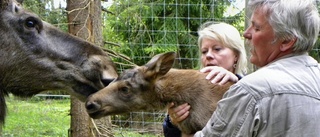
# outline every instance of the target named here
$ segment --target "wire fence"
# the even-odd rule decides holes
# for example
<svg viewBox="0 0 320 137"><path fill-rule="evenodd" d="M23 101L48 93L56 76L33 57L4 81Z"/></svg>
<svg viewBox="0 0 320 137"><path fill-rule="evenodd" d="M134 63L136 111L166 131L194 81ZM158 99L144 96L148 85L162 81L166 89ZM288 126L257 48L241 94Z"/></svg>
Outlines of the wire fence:
<svg viewBox="0 0 320 137"><path fill-rule="evenodd" d="M105 28L104 33L104 39L116 44L119 46L114 46L114 44L107 44L106 48L128 56L136 65L142 65L148 61L154 55L162 52L171 51L175 51L178 55L174 68L180 68L197 69L199 62L197 40L197 30L200 25L207 21L227 22L237 27L242 33L245 25L244 22L245 17L244 10L245 0L235 0L231 1L219 0L205 0L201 1L195 0L186 0L178 1L174 0L142 1L124 1L120 0L113 2L113 6L104 7L110 12L103 13L104 23ZM112 116L112 124L117 125L114 129L122 131L135 131L141 133L145 133L162 134L162 124L166 114L164 110L160 111L148 112L134 112L122 115L116 115ZM116 62L122 62L118 67L120 72L129 67L125 65L126 61L115 59Z"/></svg>
<svg viewBox="0 0 320 137"><path fill-rule="evenodd" d="M197 69L199 60L198 58L197 35L197 30L200 25L207 21L212 21L225 22L234 25L242 34L245 28L245 22L246 16L244 8L246 0L193 0L152 0L154 1L146 0L110 0L102 2L104 11L102 15L103 23L103 36L106 42L105 48L126 56L130 62L139 65L146 63L151 57L158 53L169 51L176 51L178 55L174 68L186 68ZM112 116L112 123L116 125L115 129L120 130L136 131L140 133L147 133L162 134L162 125L165 115L165 110L151 112L134 112L122 115L116 115ZM125 69L131 66L129 62L120 58L114 58L113 60L118 63L118 69L120 73ZM320 62L320 41L310 53L315 58ZM62 24L67 22L59 22L56 24Z"/></svg>
<svg viewBox="0 0 320 137"><path fill-rule="evenodd" d="M132 1L119 0L112 3L114 4L106 9L110 11L103 14L105 30L104 31L104 39L111 42L116 43L121 46L116 46L108 44L107 43L106 48L116 51L127 56L136 64L141 65L148 61L153 56L156 54L168 51L175 51L178 56L174 67L179 68L197 68L198 64L197 29L200 25L207 21L227 22L236 26L240 30L244 30L244 0L231 1L219 0L205 0L201 1L195 0L189 0L175 1L177 0L139 1L136 0ZM119 65L120 70L128 68L125 66ZM114 59L117 61L122 62L121 60Z"/></svg>
<svg viewBox="0 0 320 137"><path fill-rule="evenodd" d="M246 15L244 11L245 5L245 0L235 0L223 1L219 0L201 1L184 0L180 1L161 0L161 1L152 2L140 1L133 1L130 3L118 3L116 8L110 7L114 15L106 14L104 16L106 26L113 26L108 33L112 35L105 36L105 39L118 43L122 46L116 48L107 45L107 48L112 49L128 56L136 64L141 65L148 61L152 56L159 52L164 52L168 50L172 50L178 52L178 57L176 61L175 68L189 68L193 69L197 68L199 60L198 59L197 37L196 32L200 24L210 20L211 21L220 21L229 23L235 25L243 34L245 23L245 17ZM162 123L164 119L165 113L164 111L160 112L133 112L128 114L111 116L113 124L117 125L119 130L129 130L141 132L151 132L162 133ZM309 53L319 61L320 61L319 46L317 46ZM126 66L120 65L118 67L120 71L127 68ZM121 43L119 37L126 39L126 43ZM218 12L223 9L223 12Z"/></svg>
<svg viewBox="0 0 320 137"><path fill-rule="evenodd" d="M121 115L115 115L111 116L111 120L114 125L117 125L113 128L119 131L132 131L137 132L141 134L145 134L147 133L149 134L162 135L162 126L163 118L164 118L166 114L162 111L145 112L141 111L143 112L132 112L127 114Z"/></svg>

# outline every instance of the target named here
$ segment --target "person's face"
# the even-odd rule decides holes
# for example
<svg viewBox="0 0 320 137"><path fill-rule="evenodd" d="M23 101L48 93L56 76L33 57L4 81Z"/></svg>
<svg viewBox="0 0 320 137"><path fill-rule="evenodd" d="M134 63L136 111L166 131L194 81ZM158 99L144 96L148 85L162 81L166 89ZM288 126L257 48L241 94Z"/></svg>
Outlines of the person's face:
<svg viewBox="0 0 320 137"><path fill-rule="evenodd" d="M229 48L226 48L222 43L217 41L213 39L207 38L203 38L202 41L200 51L201 49L201 60L202 66L218 66L222 67L231 72L234 72L235 69L233 67L237 60L237 56L234 52L234 51Z"/></svg>
<svg viewBox="0 0 320 137"><path fill-rule="evenodd" d="M251 19L251 24L244 33L244 37L247 39L246 44L250 46L251 57L250 58L250 62L259 67L265 66L266 65L274 60L279 57L280 51L281 41L275 38L274 32L266 17L265 12L263 12L262 8L257 8L253 13Z"/></svg>

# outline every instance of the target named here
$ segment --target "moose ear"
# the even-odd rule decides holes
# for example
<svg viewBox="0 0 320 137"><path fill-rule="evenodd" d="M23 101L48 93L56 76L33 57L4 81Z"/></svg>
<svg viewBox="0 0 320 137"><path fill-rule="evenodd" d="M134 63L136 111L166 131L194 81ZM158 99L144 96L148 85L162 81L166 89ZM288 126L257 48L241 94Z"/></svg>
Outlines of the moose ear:
<svg viewBox="0 0 320 137"><path fill-rule="evenodd" d="M147 71L150 72L157 77L165 75L172 67L174 63L175 57L176 54L173 52L169 52L165 53L159 54L155 56L146 64L144 65L147 67ZM151 75L150 73L149 75Z"/></svg>

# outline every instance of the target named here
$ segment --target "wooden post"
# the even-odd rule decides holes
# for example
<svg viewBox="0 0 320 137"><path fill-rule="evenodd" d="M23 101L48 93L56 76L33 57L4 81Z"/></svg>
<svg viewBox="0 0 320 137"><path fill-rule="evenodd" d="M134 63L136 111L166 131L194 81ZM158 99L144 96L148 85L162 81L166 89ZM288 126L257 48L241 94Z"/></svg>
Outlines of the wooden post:
<svg viewBox="0 0 320 137"><path fill-rule="evenodd" d="M69 26L68 24L69 33L82 38L95 44L101 46L103 42L102 36L101 9L101 0L67 0L67 6L68 18ZM80 101L74 97L71 97L71 122L70 137L92 137L113 136L113 133L111 131L111 121L109 117L102 118L98 120L92 120L88 115L84 106L84 103Z"/></svg>

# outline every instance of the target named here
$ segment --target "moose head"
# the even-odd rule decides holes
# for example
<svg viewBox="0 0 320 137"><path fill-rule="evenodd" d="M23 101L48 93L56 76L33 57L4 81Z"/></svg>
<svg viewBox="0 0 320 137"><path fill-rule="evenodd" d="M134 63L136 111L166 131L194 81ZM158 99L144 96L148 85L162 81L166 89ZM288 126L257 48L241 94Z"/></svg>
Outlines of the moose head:
<svg viewBox="0 0 320 137"><path fill-rule="evenodd" d="M42 91L51 90L65 90L83 101L91 94L103 88L118 76L115 66L112 61L102 49L86 41L61 31L48 23L43 21L36 15L23 9L20 4L12 0L0 0L0 88L0 123L3 123L6 113L5 96L9 93L19 96L24 96L26 97L34 95Z"/></svg>

